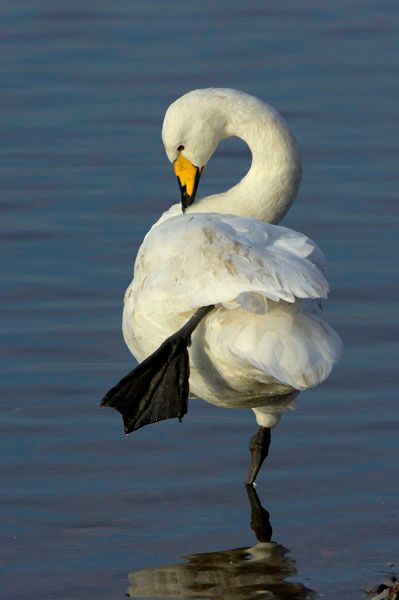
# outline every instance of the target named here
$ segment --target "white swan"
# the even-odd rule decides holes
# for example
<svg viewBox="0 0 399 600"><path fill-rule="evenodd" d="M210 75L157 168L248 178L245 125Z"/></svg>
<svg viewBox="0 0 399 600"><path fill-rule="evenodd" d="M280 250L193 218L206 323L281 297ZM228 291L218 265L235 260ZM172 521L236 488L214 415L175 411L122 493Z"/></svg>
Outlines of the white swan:
<svg viewBox="0 0 399 600"><path fill-rule="evenodd" d="M254 410L259 429L251 442L251 465L247 482L252 483L268 451L270 440L270 429L278 423L281 413L289 408L299 391L317 385L328 376L342 349L340 338L323 318L319 299L327 297L328 285L324 275L324 257L314 242L302 234L276 225L289 209L297 193L301 178L301 161L296 143L285 122L272 107L244 93L229 89L203 89L190 92L175 101L166 112L162 134L167 156L174 166L181 190L182 204L173 205L148 232L138 253L132 282L126 291L123 318L123 333L129 349L142 364L108 393L103 403L118 409L124 416L126 433L148 423L186 413L188 364L186 347L191 335L189 393L217 405L227 407L248 407ZM194 200L201 173L220 140L236 135L247 143L252 153L251 168L244 178L227 192Z"/></svg>

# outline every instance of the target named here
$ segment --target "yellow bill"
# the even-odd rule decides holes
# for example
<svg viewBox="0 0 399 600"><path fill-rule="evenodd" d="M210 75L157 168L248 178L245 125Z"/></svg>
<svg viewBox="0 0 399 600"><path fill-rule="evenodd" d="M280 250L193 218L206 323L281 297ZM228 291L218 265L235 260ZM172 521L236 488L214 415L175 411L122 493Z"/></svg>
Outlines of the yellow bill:
<svg viewBox="0 0 399 600"><path fill-rule="evenodd" d="M183 211L193 203L198 186L203 167L196 167L187 159L180 152L178 157L174 162L174 170L179 184L181 195L181 200Z"/></svg>

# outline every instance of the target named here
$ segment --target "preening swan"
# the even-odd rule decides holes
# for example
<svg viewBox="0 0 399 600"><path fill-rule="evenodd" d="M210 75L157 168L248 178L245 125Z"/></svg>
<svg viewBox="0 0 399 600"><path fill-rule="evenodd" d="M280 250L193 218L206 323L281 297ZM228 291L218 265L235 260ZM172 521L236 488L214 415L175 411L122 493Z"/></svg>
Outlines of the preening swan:
<svg viewBox="0 0 399 600"><path fill-rule="evenodd" d="M102 403L122 412L126 433L153 422L186 414L188 394L223 407L253 409L259 427L250 444L251 459L247 482L252 484L269 450L270 431L279 421L281 413L292 407L295 396L302 390L315 386L327 378L342 349L340 338L323 318L320 299L327 298L328 284L324 276L325 258L314 242L301 233L277 225L294 201L301 181L301 161L296 142L284 121L274 108L251 96L231 89L202 89L192 91L177 99L166 111L162 133L166 153L175 170L181 193L181 204L174 205L150 228L138 252L132 282L126 291L123 318L123 334L128 347L141 364L107 393ZM220 140L236 135L247 143L252 153L252 163L247 175L227 192L196 199L196 192L202 172Z"/></svg>

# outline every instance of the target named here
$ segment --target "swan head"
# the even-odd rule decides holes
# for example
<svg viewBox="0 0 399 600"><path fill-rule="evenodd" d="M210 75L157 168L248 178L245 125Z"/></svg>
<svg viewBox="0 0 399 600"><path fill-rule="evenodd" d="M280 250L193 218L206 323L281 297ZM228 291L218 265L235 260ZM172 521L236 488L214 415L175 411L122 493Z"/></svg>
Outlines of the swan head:
<svg viewBox="0 0 399 600"><path fill-rule="evenodd" d="M176 100L170 105L165 114L162 131L162 137L167 156L172 163L176 160L181 152L186 159L199 168L203 168L209 160L221 139L225 136L225 120L212 93L212 89L201 89L189 92Z"/></svg>
<svg viewBox="0 0 399 600"><path fill-rule="evenodd" d="M174 164L174 168L180 188L182 205L184 210L193 203L202 171L214 152L220 140L226 136L225 129L226 122L216 102L212 102L212 90L203 89L190 92L179 98L170 105L165 114L162 131L162 137L168 159Z"/></svg>

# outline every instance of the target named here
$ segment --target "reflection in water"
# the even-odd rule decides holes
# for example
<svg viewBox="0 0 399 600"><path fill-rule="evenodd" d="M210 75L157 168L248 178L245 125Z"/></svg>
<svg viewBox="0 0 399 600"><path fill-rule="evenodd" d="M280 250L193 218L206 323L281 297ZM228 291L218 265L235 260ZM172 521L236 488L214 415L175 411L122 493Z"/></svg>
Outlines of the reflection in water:
<svg viewBox="0 0 399 600"><path fill-rule="evenodd" d="M130 585L127 596L134 598L182 598L186 599L207 598L214 600L235 600L270 599L302 600L313 598L313 592L300 583L288 582L284 579L297 573L294 560L287 557L288 550L278 543L271 542L272 531L268 512L262 507L254 487L246 486L251 506L251 526L259 542L254 546L209 553L193 554L185 557L188 563L129 572Z"/></svg>

